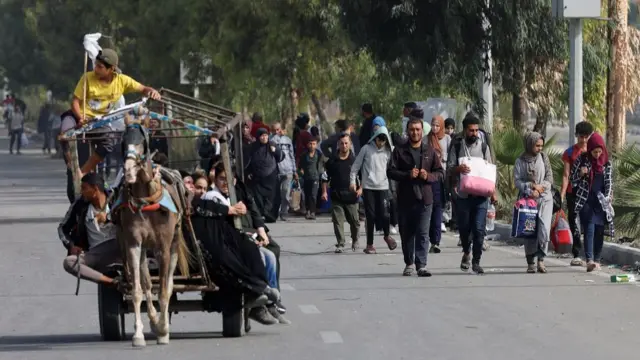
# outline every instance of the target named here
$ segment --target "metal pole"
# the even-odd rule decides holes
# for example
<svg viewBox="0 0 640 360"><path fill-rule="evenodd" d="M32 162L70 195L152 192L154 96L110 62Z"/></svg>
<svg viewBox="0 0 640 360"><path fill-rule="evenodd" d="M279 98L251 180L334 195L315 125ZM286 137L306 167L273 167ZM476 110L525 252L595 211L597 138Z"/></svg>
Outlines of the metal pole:
<svg viewBox="0 0 640 360"><path fill-rule="evenodd" d="M570 66L569 77L570 87L569 110L569 146L575 144L575 125L582 120L583 96L583 58L582 45L583 41L582 32L582 18L574 18L569 20L570 54Z"/></svg>
<svg viewBox="0 0 640 360"><path fill-rule="evenodd" d="M483 55L483 60L486 59L488 66L486 74L480 74L480 95L484 103L485 109L483 120L484 129L490 136L493 132L493 101L492 76L492 65L491 44L489 41L486 45ZM485 32L489 31L490 25L488 18L483 15L483 27ZM490 0L486 0L487 9L490 4Z"/></svg>

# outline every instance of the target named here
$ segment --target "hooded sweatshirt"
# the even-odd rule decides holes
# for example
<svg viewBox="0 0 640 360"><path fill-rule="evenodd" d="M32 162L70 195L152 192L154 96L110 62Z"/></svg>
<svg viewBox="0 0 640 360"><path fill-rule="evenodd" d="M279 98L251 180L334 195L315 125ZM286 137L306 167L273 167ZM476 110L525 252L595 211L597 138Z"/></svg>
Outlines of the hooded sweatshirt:
<svg viewBox="0 0 640 360"><path fill-rule="evenodd" d="M389 182L387 176L387 167L391 157L392 145L387 127L380 127L374 133L369 140L366 145L362 147L352 166L350 176L350 183L355 185L357 173L362 172L362 185L363 189L376 190L389 190ZM375 138L382 133L387 138L387 142L384 147L379 149L376 145Z"/></svg>

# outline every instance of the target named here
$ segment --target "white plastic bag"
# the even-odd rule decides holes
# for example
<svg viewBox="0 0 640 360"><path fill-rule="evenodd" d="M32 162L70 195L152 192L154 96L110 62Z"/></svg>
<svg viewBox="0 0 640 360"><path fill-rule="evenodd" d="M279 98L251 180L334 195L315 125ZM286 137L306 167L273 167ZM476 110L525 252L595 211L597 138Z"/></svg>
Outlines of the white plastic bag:
<svg viewBox="0 0 640 360"><path fill-rule="evenodd" d="M20 144L22 148L24 148L28 147L29 143L29 141L27 135L23 132L22 132L20 140Z"/></svg>

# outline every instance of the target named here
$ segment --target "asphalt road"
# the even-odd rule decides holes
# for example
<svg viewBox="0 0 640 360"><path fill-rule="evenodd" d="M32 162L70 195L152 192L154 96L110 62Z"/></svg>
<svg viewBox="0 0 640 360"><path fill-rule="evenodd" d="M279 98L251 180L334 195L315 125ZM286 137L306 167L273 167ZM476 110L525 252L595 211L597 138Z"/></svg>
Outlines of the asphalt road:
<svg viewBox="0 0 640 360"><path fill-rule="evenodd" d="M182 359L349 359L485 359L489 360L562 359L621 359L638 355L633 346L640 328L640 316L637 310L640 289L633 284L611 284L603 274L586 274L583 269L568 268L563 260L549 260L549 274L525 274L525 265L521 249L495 243L482 260L487 274L481 277L459 271L460 252L452 235L444 238L444 253L429 256L429 266L435 275L430 278L402 277L403 262L400 251L383 250L381 237L376 239L380 254L366 255L360 252L337 255L332 253L334 240L329 220L323 217L314 222L299 220L272 226L272 233L283 247L283 296L292 325L267 327L255 324L251 333L244 338L226 339L221 337L221 318L219 314L182 313L173 317L171 345L157 346L149 334L147 348L133 349L130 342L106 343L99 340L96 286L83 282L79 296L74 296L75 279L64 272L62 262L65 253L56 235L57 222L67 208L62 160L47 159L36 150L26 150L22 157L0 151L0 359ZM132 316L127 316L127 333L132 334ZM6 142L1 140L0 149L7 149Z"/></svg>

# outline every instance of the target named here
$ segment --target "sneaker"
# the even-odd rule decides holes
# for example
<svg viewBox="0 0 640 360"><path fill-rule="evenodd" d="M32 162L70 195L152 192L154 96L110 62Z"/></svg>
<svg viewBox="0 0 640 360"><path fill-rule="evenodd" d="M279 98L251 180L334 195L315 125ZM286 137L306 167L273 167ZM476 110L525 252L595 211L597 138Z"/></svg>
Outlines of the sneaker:
<svg viewBox="0 0 640 360"><path fill-rule="evenodd" d="M412 276L415 272L415 265L407 265L404 270L402 275L405 276Z"/></svg>
<svg viewBox="0 0 640 360"><path fill-rule="evenodd" d="M473 263L472 266L472 271L477 274L484 274L484 270L480 265L479 263Z"/></svg>
<svg viewBox="0 0 640 360"><path fill-rule="evenodd" d="M377 253L375 247L372 245L367 245L367 246L363 251L364 253L369 254L375 254Z"/></svg>
<svg viewBox="0 0 640 360"><path fill-rule="evenodd" d="M532 263L527 265L527 271L525 272L530 273L532 273L530 274L536 273L536 268L535 264Z"/></svg>
<svg viewBox="0 0 640 360"><path fill-rule="evenodd" d="M276 308L280 314L285 314L287 310L285 306L280 302L277 302L276 304Z"/></svg>
<svg viewBox="0 0 640 360"><path fill-rule="evenodd" d="M427 270L426 266L417 270L417 273L418 277L430 277L433 275Z"/></svg>
<svg viewBox="0 0 640 360"><path fill-rule="evenodd" d="M575 257L571 260L570 265L573 266L582 266L584 265L584 261L579 257Z"/></svg>
<svg viewBox="0 0 640 360"><path fill-rule="evenodd" d="M440 245L434 244L430 246L429 253L441 253L441 250L439 246Z"/></svg>
<svg viewBox="0 0 640 360"><path fill-rule="evenodd" d="M285 217L286 216L282 214L279 216L279 220L285 222L289 220L287 219L289 218Z"/></svg>
<svg viewBox="0 0 640 360"><path fill-rule="evenodd" d="M335 247L337 248L334 250L334 253L343 253L343 246L341 245Z"/></svg>
<svg viewBox="0 0 640 360"><path fill-rule="evenodd" d="M461 270L466 271L468 271L470 267L471 263L471 258L469 254L463 254L463 255L460 266Z"/></svg>
<svg viewBox="0 0 640 360"><path fill-rule="evenodd" d="M395 226L391 226L390 229L390 233L393 235L397 235L398 233L398 231L396 227Z"/></svg>
<svg viewBox="0 0 640 360"><path fill-rule="evenodd" d="M280 293L277 289L269 287L267 287L264 292L264 296L265 294L269 300L273 302L277 302L280 301Z"/></svg>
<svg viewBox="0 0 640 360"><path fill-rule="evenodd" d="M315 212L311 212L310 215L310 220L316 220L316 216Z"/></svg>
<svg viewBox="0 0 640 360"><path fill-rule="evenodd" d="M273 325L279 322L276 318L272 316L265 306L260 307L252 308L249 313L249 318L263 325Z"/></svg>
<svg viewBox="0 0 640 360"><path fill-rule="evenodd" d="M268 313L275 319L277 320L279 324L287 325L291 325L291 321L290 321L283 316L277 309L276 305L271 305L273 306L268 306L267 309Z"/></svg>
<svg viewBox="0 0 640 360"><path fill-rule="evenodd" d="M441 231L442 233L446 233L447 231L446 225L443 222L441 225Z"/></svg>

